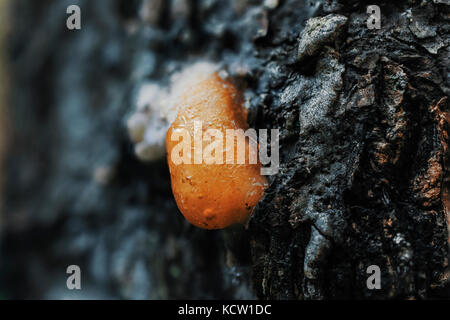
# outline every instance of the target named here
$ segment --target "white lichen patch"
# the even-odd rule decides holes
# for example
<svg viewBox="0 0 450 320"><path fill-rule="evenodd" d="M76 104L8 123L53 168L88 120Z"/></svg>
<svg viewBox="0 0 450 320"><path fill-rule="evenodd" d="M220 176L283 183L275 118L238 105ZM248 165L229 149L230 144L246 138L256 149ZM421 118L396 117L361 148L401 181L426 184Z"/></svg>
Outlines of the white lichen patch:
<svg viewBox="0 0 450 320"><path fill-rule="evenodd" d="M135 145L135 151L136 155L140 160L147 161L157 160L164 156L165 148L164 143L165 133L169 126L168 121L160 111L165 107L164 102L166 93L165 90L155 83L147 83L142 85L139 89L136 100L136 110L127 121L127 126L130 138Z"/></svg>
<svg viewBox="0 0 450 320"><path fill-rule="evenodd" d="M347 23L348 18L342 15L334 14L330 14L324 17L316 17L308 20L304 30L301 32L300 37L298 51L298 61L302 61L304 58L316 55L318 52L324 45L333 43L339 36L342 32Z"/></svg>
<svg viewBox="0 0 450 320"><path fill-rule="evenodd" d="M198 62L176 73L171 76L171 83L169 87L163 87L155 82L149 82L140 86L136 98L135 105L136 111L131 115L127 121L127 127L130 138L135 145L135 152L137 157L143 161L152 161L160 159L165 156L165 138L167 131L171 124L176 118L178 113L177 106L181 105L182 97L186 96L191 88L218 70L218 66L209 62Z"/></svg>

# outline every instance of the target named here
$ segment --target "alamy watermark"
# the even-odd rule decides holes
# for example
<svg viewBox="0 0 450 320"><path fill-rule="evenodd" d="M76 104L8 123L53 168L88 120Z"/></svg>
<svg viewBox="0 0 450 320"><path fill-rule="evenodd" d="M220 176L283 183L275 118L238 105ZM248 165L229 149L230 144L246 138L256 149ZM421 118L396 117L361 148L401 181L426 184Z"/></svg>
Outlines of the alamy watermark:
<svg viewBox="0 0 450 320"><path fill-rule="evenodd" d="M367 279L366 284L367 288L370 290L378 289L377 290L381 289L381 271L379 266L377 265L371 265L366 269L367 274L371 274Z"/></svg>
<svg viewBox="0 0 450 320"><path fill-rule="evenodd" d="M81 10L79 6L75 5L71 5L67 7L66 12L66 13L71 15L66 19L66 25L69 30L80 30L81 28Z"/></svg>
<svg viewBox="0 0 450 320"><path fill-rule="evenodd" d="M369 5L366 12L370 15L369 16L366 23L368 29L372 30L373 29L381 29L381 20L380 7L377 5Z"/></svg>
<svg viewBox="0 0 450 320"><path fill-rule="evenodd" d="M269 153L268 129L260 129L257 131L251 128L244 131L243 129L226 129L224 135L223 131L216 129L207 129L204 133L202 121L196 120L194 124L193 138L188 129L182 128L178 128L173 130L170 137L171 141L179 143L171 150L171 160L175 165L184 164L205 164L209 165L234 164L246 164L246 153L248 156L248 164L257 164L259 155L259 161L263 166L260 171L261 175L273 175L279 172L279 129L270 129L270 156Z"/></svg>
<svg viewBox="0 0 450 320"><path fill-rule="evenodd" d="M79 266L77 265L71 265L67 267L66 272L66 273L71 275L67 278L66 285L69 290L81 290L81 270Z"/></svg>

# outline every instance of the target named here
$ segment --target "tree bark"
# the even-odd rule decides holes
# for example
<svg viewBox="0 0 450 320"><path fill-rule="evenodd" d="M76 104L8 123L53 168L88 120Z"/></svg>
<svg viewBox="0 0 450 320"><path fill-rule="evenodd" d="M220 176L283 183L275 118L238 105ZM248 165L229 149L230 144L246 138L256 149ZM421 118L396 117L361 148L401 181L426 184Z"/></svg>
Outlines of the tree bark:
<svg viewBox="0 0 450 320"><path fill-rule="evenodd" d="M292 1L215 0L75 1L82 9L82 30L70 31L65 28L66 2L18 0L11 3L11 31L8 40L12 83L8 110L11 140L6 153L0 240L0 298L106 298L146 299L165 298L355 299L406 299L449 298L449 150L449 34L450 6L447 0L411 1ZM172 196L166 159L144 164L136 158L124 124L136 107L138 87L150 81L166 86L172 74L199 59L220 63L242 88L252 128L280 129L280 166L247 226L209 232L191 227L180 215ZM66 268L73 264L81 266L83 291L70 293L65 286ZM381 29L368 29L367 5L378 5L381 10ZM381 290L367 288L368 266L380 267Z"/></svg>

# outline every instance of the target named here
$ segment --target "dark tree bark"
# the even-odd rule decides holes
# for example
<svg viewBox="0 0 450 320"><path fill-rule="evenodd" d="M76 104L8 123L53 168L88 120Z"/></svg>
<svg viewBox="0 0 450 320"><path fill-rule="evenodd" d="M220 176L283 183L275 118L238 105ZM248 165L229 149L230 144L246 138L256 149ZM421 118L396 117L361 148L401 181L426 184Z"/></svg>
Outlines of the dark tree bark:
<svg viewBox="0 0 450 320"><path fill-rule="evenodd" d="M277 90L279 97L289 90L293 82L299 89L286 106L300 118L300 136L283 144L292 146L284 159L282 171L275 179L251 222L254 281L260 297L273 298L405 298L448 297L448 247L447 214L443 205L444 189L448 187L448 69L448 52L444 47L448 45L448 6L441 4L379 3L382 14L382 30L368 30L366 24L365 3L347 2L333 10L348 17L347 32L342 42L316 53L308 63L308 70L302 70L301 61L297 68L293 81ZM381 290L367 290L367 267L378 264L382 272ZM263 123L269 126L282 125L280 117L269 107ZM302 37L311 36L307 31Z"/></svg>
<svg viewBox="0 0 450 320"><path fill-rule="evenodd" d="M449 298L449 150L449 28L450 7L448 1L292 1L220 0L72 1L82 8L82 30L70 31L65 28L67 2L18 0L11 3L11 31L8 39L12 89L8 106L10 136L3 175L4 187L0 240L0 297L13 298L109 297L130 298L246 298L276 299ZM280 129L280 171L270 178L270 185L247 226L218 231L204 231L190 226L179 213L172 196L166 159L144 164L136 158L124 124L136 107L138 87L149 81L166 86L172 73L200 59L220 63L242 87L252 128ZM65 286L67 265L78 264L83 271L83 290L78 293L68 292ZM381 10L381 29L368 29L366 7L377 4ZM381 290L368 290L366 283L370 265L377 265L381 271Z"/></svg>

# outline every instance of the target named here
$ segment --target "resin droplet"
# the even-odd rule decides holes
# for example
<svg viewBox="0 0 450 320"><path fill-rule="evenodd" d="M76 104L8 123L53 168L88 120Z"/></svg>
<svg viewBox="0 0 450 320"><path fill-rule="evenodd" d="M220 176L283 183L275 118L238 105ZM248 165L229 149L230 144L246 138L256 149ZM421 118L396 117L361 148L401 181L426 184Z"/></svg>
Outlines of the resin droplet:
<svg viewBox="0 0 450 320"><path fill-rule="evenodd" d="M184 88L177 102L178 115L167 132L166 141L172 188L178 207L187 220L194 225L206 229L221 229L237 223L246 223L251 215L254 208L263 195L267 184L266 178L260 174L261 166L259 162L249 165L251 156L257 157L257 145L251 148L249 139L245 139L245 143L239 145L244 147L246 158L244 163L238 163L237 158L238 139L231 140L231 148L227 148L227 129L242 129L242 131L235 131L240 138L244 139L243 134L248 128L245 110L242 106L241 96L236 88L232 83L221 78L215 71ZM207 133L208 129L215 129L223 135L223 142L220 154L210 153L214 159L222 159L223 163L219 161L211 164L205 164L205 153L209 150L208 145L221 141L216 136L212 137ZM194 163L196 153L199 145L195 145L194 132L198 132L198 123L201 123L200 136L204 138L201 142L200 154L204 156L201 163ZM183 138L173 140L172 133L179 135L180 131L188 132L190 145L177 154L180 142ZM234 147L234 161L227 161L226 153ZM185 161L181 163L175 161L174 156L181 155ZM185 151L191 155L184 155ZM176 152L172 153L177 146Z"/></svg>

